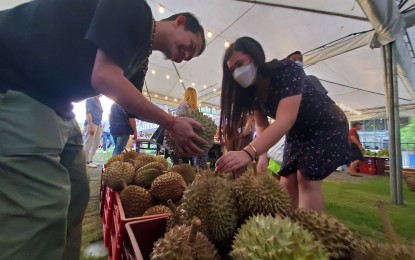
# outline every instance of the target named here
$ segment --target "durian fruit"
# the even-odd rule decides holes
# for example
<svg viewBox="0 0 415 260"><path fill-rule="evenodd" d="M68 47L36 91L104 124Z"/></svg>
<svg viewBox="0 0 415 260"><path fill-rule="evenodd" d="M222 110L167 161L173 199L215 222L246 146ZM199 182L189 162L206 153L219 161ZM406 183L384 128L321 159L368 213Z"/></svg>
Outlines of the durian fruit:
<svg viewBox="0 0 415 260"><path fill-rule="evenodd" d="M283 187L272 177L267 175L255 176L251 172L246 172L235 181L232 190L237 203L239 212L242 219L246 219L253 215L261 214L274 216L278 215L283 217L288 216L291 212L291 203L289 195Z"/></svg>
<svg viewBox="0 0 415 260"><path fill-rule="evenodd" d="M414 246L390 243L381 243L368 239L361 239L357 244L355 253L354 260L393 260L415 260L415 248Z"/></svg>
<svg viewBox="0 0 415 260"><path fill-rule="evenodd" d="M123 157L123 154L120 154L116 155L112 157L106 162L105 167L105 168L109 167L109 164L110 166L113 162L120 161L122 162L123 160L122 161Z"/></svg>
<svg viewBox="0 0 415 260"><path fill-rule="evenodd" d="M136 172L146 170L152 168L156 168L161 171L165 170L164 169L164 164L163 166L160 162L154 161L149 163L148 163L143 166L140 168L136 169Z"/></svg>
<svg viewBox="0 0 415 260"><path fill-rule="evenodd" d="M156 156L155 157L155 161L159 163L163 166L163 170L166 171L168 169L169 165L169 164L166 158L163 157L165 156L158 155Z"/></svg>
<svg viewBox="0 0 415 260"><path fill-rule="evenodd" d="M121 191L120 196L121 201L124 211L126 217L129 218L138 217L142 216L144 212L148 209L153 206L152 198L149 192L145 189L139 186L134 185L130 185L126 187Z"/></svg>
<svg viewBox="0 0 415 260"><path fill-rule="evenodd" d="M122 153L122 159L124 162L128 162L132 164L133 165L135 165L135 161L139 159L141 156L140 154L135 151L127 151L129 152Z"/></svg>
<svg viewBox="0 0 415 260"><path fill-rule="evenodd" d="M134 167L129 163L119 161L115 161L108 166L103 173L102 177L105 185L115 190L121 190L124 188L123 181L127 185L131 184L134 179L135 173Z"/></svg>
<svg viewBox="0 0 415 260"><path fill-rule="evenodd" d="M404 172L403 173L403 177L406 182L408 187L410 191L415 192L415 174Z"/></svg>
<svg viewBox="0 0 415 260"><path fill-rule="evenodd" d="M177 206L171 201L173 200L168 200L167 203L168 207L171 211L172 213L169 217L167 223L167 229L165 230L169 231L172 228L177 225L182 225L186 222L184 217L185 213L184 214L183 204L181 204Z"/></svg>
<svg viewBox="0 0 415 260"><path fill-rule="evenodd" d="M321 213L308 209L298 209L293 212L292 220L298 222L302 228L307 230L314 235L315 238L322 243L329 255L330 259L351 259L353 255L356 245L356 237L354 233L350 231L348 227L335 218L327 215L325 213Z"/></svg>
<svg viewBox="0 0 415 260"><path fill-rule="evenodd" d="M200 224L200 219L195 219L190 227L185 225L176 226L165 234L164 238L157 240L154 244L153 251L150 256L151 260L163 259L176 260L210 260L219 259L217 251L213 244L209 241L205 235L198 231Z"/></svg>
<svg viewBox="0 0 415 260"><path fill-rule="evenodd" d="M172 212L168 207L161 205L157 205L148 209L144 212L143 216L155 215L162 214L172 214Z"/></svg>
<svg viewBox="0 0 415 260"><path fill-rule="evenodd" d="M163 174L158 177L151 183L151 187L150 192L153 197L157 199L162 201L166 201L170 199L172 200L176 200L181 198L185 189L188 187L180 174L173 172L169 172L164 174Z"/></svg>
<svg viewBox="0 0 415 260"><path fill-rule="evenodd" d="M212 176L210 173L197 178L189 187L182 199L183 203L184 215L187 224L195 215L202 220L201 232L207 236L212 243L214 243L221 252L226 251L230 246L231 240L236 229L238 220L236 206L234 198L231 195L231 184L228 180L218 177Z"/></svg>
<svg viewBox="0 0 415 260"><path fill-rule="evenodd" d="M191 184L194 180L196 176L196 172L194 167L188 164L182 163L183 164L178 164L173 166L171 170L171 171L179 173L183 178L185 181L187 185Z"/></svg>
<svg viewBox="0 0 415 260"><path fill-rule="evenodd" d="M149 188L151 187L151 183L158 177L163 174L161 167L158 167L159 163L154 162L149 164L137 170L134 180L134 183L145 188Z"/></svg>
<svg viewBox="0 0 415 260"><path fill-rule="evenodd" d="M252 217L243 225L239 228L235 236L230 255L234 260L244 260L248 259L257 260L273 260L277 259L292 260L302 259L303 260L309 260L328 259L328 256L320 242L314 240L313 236L307 231L301 228L297 223L293 222L288 218L283 219L278 216L274 217L270 216L259 215Z"/></svg>
<svg viewBox="0 0 415 260"><path fill-rule="evenodd" d="M191 118L201 123L205 130L203 131L200 130L196 128L194 128L195 133L207 141L208 143L207 145L203 145L199 144L199 146L204 152L208 152L213 145L214 140L214 136L216 132L216 126L213 120L209 117L205 115L197 110L193 109L187 109L185 113L180 116L185 117ZM165 137L166 143L170 148L174 153L176 150L176 145L174 141L170 135L168 131L165 132Z"/></svg>
<svg viewBox="0 0 415 260"><path fill-rule="evenodd" d="M135 165L135 169L137 170L150 163L156 161L155 156L144 154L139 154L139 157L134 160Z"/></svg>

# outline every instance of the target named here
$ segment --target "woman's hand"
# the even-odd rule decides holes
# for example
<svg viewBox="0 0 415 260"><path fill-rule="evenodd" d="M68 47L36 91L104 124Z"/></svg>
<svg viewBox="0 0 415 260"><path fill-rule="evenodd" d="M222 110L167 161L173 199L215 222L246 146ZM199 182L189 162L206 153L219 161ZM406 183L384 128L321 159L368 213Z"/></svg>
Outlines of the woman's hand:
<svg viewBox="0 0 415 260"><path fill-rule="evenodd" d="M218 159L215 165L215 171L218 172L230 172L235 170L248 164L251 160L250 156L245 152L243 151L230 151Z"/></svg>
<svg viewBox="0 0 415 260"><path fill-rule="evenodd" d="M197 128L204 131L202 124L192 119L183 117L178 117L173 124L172 128L169 133L171 137L175 142L177 146L177 150L175 152L176 155L181 156L192 156L203 153L203 150L199 148L197 144L205 145L209 143L205 140L199 136L194 132L193 128Z"/></svg>
<svg viewBox="0 0 415 260"><path fill-rule="evenodd" d="M257 170L259 174L266 174L268 170L268 159L265 153L258 158L257 166Z"/></svg>

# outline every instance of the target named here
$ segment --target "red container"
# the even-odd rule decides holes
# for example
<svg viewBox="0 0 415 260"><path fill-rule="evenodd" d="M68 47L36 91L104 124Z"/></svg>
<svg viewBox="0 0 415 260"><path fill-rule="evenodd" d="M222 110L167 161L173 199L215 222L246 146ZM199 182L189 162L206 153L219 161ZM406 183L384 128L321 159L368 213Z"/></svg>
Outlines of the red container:
<svg viewBox="0 0 415 260"><path fill-rule="evenodd" d="M383 175L385 174L385 170L389 168L389 158L387 157L377 157L376 162L376 173L379 175Z"/></svg>
<svg viewBox="0 0 415 260"><path fill-rule="evenodd" d="M156 218L150 219L131 222L126 224L127 236L124 243L124 249L123 256L128 260L148 260L152 251L154 242L163 237L166 231L167 223L167 216L161 216Z"/></svg>
<svg viewBox="0 0 415 260"><path fill-rule="evenodd" d="M113 245L112 252L112 259L117 260L121 259L121 248L123 245L124 240L127 234L126 235L125 225L129 222L156 218L163 217L167 218L170 214L164 214L147 216L131 218L126 218L124 212L121 202L120 197L118 191L115 194L114 206L113 211L113 224L111 230L112 233L115 237L115 248Z"/></svg>
<svg viewBox="0 0 415 260"><path fill-rule="evenodd" d="M359 172L361 173L373 175L376 175L376 169L375 165L368 165L362 164L360 165L359 166Z"/></svg>
<svg viewBox="0 0 415 260"><path fill-rule="evenodd" d="M372 156L364 156L364 161L361 163L364 165L375 165L376 161L376 157Z"/></svg>

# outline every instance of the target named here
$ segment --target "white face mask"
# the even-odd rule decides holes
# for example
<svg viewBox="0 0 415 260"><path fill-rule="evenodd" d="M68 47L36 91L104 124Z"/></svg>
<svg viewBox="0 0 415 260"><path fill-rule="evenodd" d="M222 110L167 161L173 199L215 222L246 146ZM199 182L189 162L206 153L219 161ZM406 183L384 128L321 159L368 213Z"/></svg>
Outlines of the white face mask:
<svg viewBox="0 0 415 260"><path fill-rule="evenodd" d="M246 88L250 86L255 82L257 73L257 66L255 66L253 62L252 63L236 68L233 74L233 76L234 80L238 82L241 87Z"/></svg>

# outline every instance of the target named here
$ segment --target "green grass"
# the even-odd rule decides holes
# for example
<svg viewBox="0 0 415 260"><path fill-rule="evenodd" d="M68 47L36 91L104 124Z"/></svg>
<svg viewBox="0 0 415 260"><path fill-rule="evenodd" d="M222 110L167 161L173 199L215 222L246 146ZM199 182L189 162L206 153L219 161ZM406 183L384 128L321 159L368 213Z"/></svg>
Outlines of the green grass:
<svg viewBox="0 0 415 260"><path fill-rule="evenodd" d="M395 231L400 238L404 242L415 240L415 193L409 191L404 182L404 206L398 206L391 203L389 188L389 177L379 177L370 181L359 183L337 182L328 180L323 183L325 198L326 212L329 214L338 218L356 232L362 235L371 237L378 240L382 241L386 240L383 230L383 226L378 213L378 209L375 205L375 201L385 201L388 215Z"/></svg>

